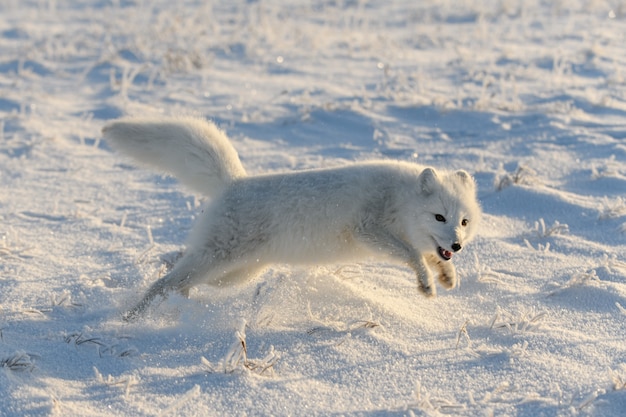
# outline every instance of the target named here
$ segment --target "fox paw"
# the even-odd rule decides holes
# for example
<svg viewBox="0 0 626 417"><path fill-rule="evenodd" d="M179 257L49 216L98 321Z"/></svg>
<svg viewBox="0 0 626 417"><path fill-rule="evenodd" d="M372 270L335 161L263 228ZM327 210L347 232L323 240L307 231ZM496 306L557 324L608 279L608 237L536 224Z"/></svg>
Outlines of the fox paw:
<svg viewBox="0 0 626 417"><path fill-rule="evenodd" d="M434 256L429 256L427 260L432 268L436 271L439 281L444 288L449 289L456 287L457 283L457 275L455 266L449 261L444 261Z"/></svg>
<svg viewBox="0 0 626 417"><path fill-rule="evenodd" d="M456 287L457 283L457 277L456 272L453 267L452 269L447 268L441 270L438 276L439 281L444 288L449 289Z"/></svg>
<svg viewBox="0 0 626 417"><path fill-rule="evenodd" d="M418 287L419 291L427 297L432 297L436 296L436 289L433 282L426 284L425 284L420 280L418 280Z"/></svg>

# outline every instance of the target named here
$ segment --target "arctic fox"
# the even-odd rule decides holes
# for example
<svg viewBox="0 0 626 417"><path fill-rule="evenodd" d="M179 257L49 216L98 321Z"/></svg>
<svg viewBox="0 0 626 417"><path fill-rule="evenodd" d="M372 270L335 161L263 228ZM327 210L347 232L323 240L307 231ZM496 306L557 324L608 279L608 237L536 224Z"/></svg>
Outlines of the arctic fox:
<svg viewBox="0 0 626 417"><path fill-rule="evenodd" d="M450 289L457 284L456 271L450 259L474 237L480 216L475 183L466 171L440 172L408 162L378 161L351 164L343 167L254 176L247 176L236 152L226 135L212 123L200 118L183 117L163 120L123 119L111 122L103 128L103 136L118 150L134 158L140 163L173 175L190 188L212 198L191 233L186 251L170 272L156 281L136 306L124 314L125 320L133 320L142 315L155 298L165 298L172 289L187 296L191 287L202 283L220 286L248 280L270 263L325 263L355 260L374 254L403 262L416 272L419 290L426 296L434 296L436 292L431 267L444 287Z"/></svg>

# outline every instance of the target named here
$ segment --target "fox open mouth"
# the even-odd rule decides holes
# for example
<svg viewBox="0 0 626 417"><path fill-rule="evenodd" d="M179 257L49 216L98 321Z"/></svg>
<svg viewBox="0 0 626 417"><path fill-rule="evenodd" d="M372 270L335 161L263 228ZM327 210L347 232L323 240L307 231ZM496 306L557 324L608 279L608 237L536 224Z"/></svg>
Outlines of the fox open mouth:
<svg viewBox="0 0 626 417"><path fill-rule="evenodd" d="M453 253L439 246L438 249L438 253L441 258L446 261L448 261L452 258L453 254Z"/></svg>

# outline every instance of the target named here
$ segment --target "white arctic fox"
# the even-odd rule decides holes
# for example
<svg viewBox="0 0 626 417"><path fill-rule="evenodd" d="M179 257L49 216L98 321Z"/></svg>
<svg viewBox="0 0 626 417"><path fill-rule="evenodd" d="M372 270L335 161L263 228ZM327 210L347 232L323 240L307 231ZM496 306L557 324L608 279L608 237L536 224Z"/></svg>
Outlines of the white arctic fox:
<svg viewBox="0 0 626 417"><path fill-rule="evenodd" d="M456 271L449 259L475 236L480 213L474 181L466 171L441 172L406 162L380 161L350 164L344 167L255 176L247 176L235 150L224 133L213 124L202 119L187 117L161 120L121 119L103 127L103 135L115 148L142 163L173 175L194 190L212 197L191 233L186 252L169 273L155 282L136 306L125 314L126 321L139 317L156 297L164 298L171 289L188 296L190 288L202 283L219 286L247 280L271 263L325 263L358 259L369 254L380 255L403 262L415 271L419 290L428 297L436 294L430 267L434 269L441 284L449 289L457 285Z"/></svg>

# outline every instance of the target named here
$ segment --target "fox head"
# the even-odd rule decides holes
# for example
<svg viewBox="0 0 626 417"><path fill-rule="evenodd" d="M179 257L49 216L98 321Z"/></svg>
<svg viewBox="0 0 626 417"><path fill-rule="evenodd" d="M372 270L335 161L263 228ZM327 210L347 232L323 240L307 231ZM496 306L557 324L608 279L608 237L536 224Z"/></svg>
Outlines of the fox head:
<svg viewBox="0 0 626 417"><path fill-rule="evenodd" d="M476 198L476 186L472 177L467 172L460 170L455 172L437 173L433 168L425 168L418 177L418 199L415 207L411 210L414 214L414 225L408 225L410 239L423 253L434 252L445 261L450 260L455 252L461 251L465 245L471 241L475 235L480 218L480 208Z"/></svg>

